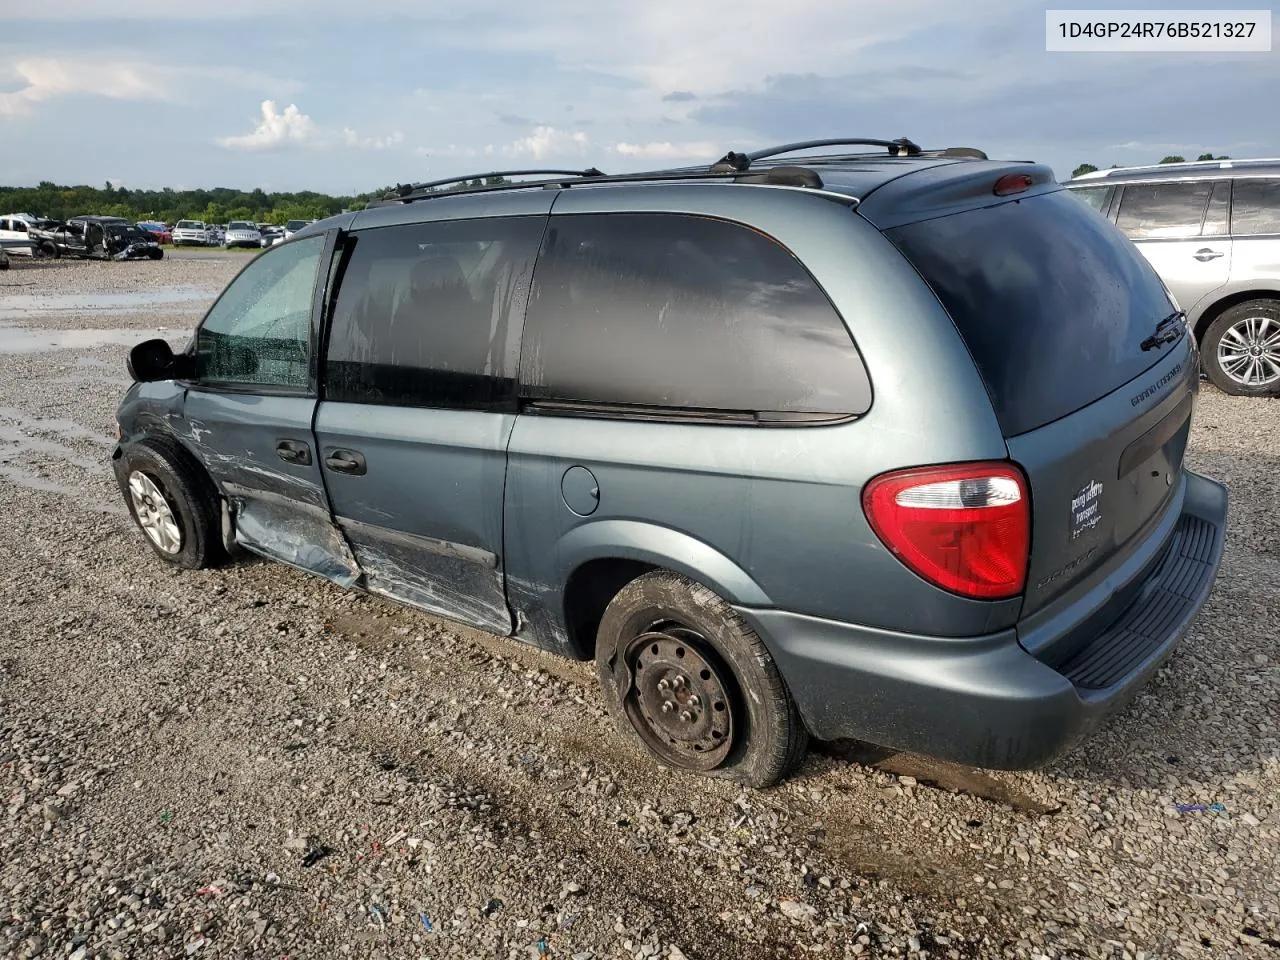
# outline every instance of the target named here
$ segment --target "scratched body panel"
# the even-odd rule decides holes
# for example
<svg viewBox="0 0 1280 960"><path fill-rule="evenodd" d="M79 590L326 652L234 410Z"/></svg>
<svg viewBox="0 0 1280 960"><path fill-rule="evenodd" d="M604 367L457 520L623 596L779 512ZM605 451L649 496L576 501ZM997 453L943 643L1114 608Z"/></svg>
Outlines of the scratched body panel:
<svg viewBox="0 0 1280 960"><path fill-rule="evenodd" d="M369 589L477 627L502 634L511 633L512 621L506 605L503 581L503 494L506 466L506 444L516 417L512 414L322 402L315 422L321 461L334 448L356 451L366 459L367 473L358 476L326 470L325 479L335 515L366 573Z"/></svg>
<svg viewBox="0 0 1280 960"><path fill-rule="evenodd" d="M233 506L237 542L255 552L294 565L349 587L357 581L360 570L332 520L314 448L311 421L315 405L314 398L217 393L192 389L186 394L184 431L177 436L198 457ZM284 462L276 451L282 440L305 445L312 452L308 463Z"/></svg>

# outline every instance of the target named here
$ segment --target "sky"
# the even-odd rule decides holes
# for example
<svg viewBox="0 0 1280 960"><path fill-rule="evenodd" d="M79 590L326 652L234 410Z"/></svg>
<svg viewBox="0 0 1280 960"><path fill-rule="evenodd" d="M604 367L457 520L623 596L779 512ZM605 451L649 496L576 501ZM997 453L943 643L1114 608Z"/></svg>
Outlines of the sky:
<svg viewBox="0 0 1280 960"><path fill-rule="evenodd" d="M1046 53L1044 6L1010 0L738 0L722 4L687 0L476 0L463 4L424 0L0 0L0 185L33 185L39 181L175 189L221 186L354 194L398 183L503 169L550 166L621 172L719 159L726 151L832 136L908 137L926 147L977 146L993 157L1047 162L1062 179L1081 161L1104 166L1158 161L1164 155L1280 156L1280 53ZM1091 7L1237 8L1240 4L1096 2Z"/></svg>

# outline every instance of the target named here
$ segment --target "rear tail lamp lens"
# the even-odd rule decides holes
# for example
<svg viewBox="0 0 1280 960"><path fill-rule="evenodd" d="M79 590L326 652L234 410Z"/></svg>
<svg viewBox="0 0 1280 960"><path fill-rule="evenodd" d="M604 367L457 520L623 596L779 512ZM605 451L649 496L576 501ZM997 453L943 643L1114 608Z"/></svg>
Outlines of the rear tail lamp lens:
<svg viewBox="0 0 1280 960"><path fill-rule="evenodd" d="M863 492L863 509L875 533L902 563L931 584L968 598L994 600L1016 596L1024 591L1030 544L1030 516L1028 488L1021 471L1010 463L996 462L917 468L884 475L868 483Z"/></svg>

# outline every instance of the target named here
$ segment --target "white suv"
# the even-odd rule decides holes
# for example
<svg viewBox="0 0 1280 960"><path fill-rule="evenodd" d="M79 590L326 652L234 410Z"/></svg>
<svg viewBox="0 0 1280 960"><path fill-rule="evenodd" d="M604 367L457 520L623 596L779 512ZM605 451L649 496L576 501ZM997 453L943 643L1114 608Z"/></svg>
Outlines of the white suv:
<svg viewBox="0 0 1280 960"><path fill-rule="evenodd" d="M0 248L6 249L11 255L31 255L32 248L29 242L29 231L36 218L28 214L19 213L15 214L0 215Z"/></svg>
<svg viewBox="0 0 1280 960"><path fill-rule="evenodd" d="M223 245L229 249L233 247L247 247L258 248L261 244L261 234L254 223L245 221L232 221L228 226L223 238Z"/></svg>
<svg viewBox="0 0 1280 960"><path fill-rule="evenodd" d="M207 225L203 221L187 220L181 220L175 225L172 235L172 242L174 247L188 245L207 246L211 244L212 235Z"/></svg>

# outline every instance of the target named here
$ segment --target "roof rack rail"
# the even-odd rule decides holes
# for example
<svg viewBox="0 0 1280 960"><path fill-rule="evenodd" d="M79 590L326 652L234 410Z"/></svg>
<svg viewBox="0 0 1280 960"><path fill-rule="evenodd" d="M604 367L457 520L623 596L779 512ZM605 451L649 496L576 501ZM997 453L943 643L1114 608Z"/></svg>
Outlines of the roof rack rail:
<svg viewBox="0 0 1280 960"><path fill-rule="evenodd" d="M403 199L414 193L433 190L439 187L457 184L466 184L476 180L486 181L491 179L521 176L554 175L582 178L601 177L605 175L601 171L593 167L584 170L553 168L540 168L513 170L492 171L411 184L398 184L394 189L384 196L384 199Z"/></svg>
<svg viewBox="0 0 1280 960"><path fill-rule="evenodd" d="M721 172L735 171L741 172L750 168L751 164L759 160L767 159L786 154L820 147L853 145L882 147L887 149L891 156L918 156L922 149L915 143L904 137L891 141L860 138L835 138L796 142L762 149L747 154L730 151L712 167L712 171Z"/></svg>
<svg viewBox="0 0 1280 960"><path fill-rule="evenodd" d="M496 191L558 187L570 187L580 183L632 183L710 180L732 180L736 182L821 189L825 186L817 172L801 166L777 166L754 172L709 169L704 167L610 175L595 171L589 176L580 171L526 171L534 173L568 173L568 177L551 176L545 179L490 184L453 191L433 191L433 187L445 184L466 182L496 176L515 176L515 172L483 174L464 178L453 178L428 184L410 185L407 192L402 185L382 198L368 203L366 208L404 203L433 198Z"/></svg>

